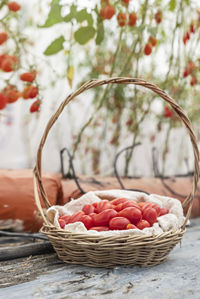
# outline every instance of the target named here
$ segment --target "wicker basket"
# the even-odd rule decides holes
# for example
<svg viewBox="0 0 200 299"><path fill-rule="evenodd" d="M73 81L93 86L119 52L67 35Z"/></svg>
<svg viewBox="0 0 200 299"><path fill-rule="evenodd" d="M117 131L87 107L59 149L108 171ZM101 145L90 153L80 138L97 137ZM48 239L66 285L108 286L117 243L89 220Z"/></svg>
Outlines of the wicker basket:
<svg viewBox="0 0 200 299"><path fill-rule="evenodd" d="M104 80L92 80L86 83L73 93L68 96L48 122L38 149L36 165L34 169L34 180L35 200L38 208L44 220L44 224L41 230L48 237L59 257L63 262L74 264L80 264L95 267L114 267L118 265L131 265L152 266L160 263L165 260L170 252L181 240L185 231L186 222L189 219L193 200L197 185L199 174L199 154L196 139L192 128L191 123L185 113L174 100L158 87L141 79L133 78L111 78ZM156 236L142 236L130 235L128 238L124 236L112 236L107 237L99 236L91 236L83 234L67 232L52 225L44 214L39 198L39 192L46 208L50 208L50 204L48 200L43 186L41 172L41 164L42 150L49 132L51 128L65 107L71 101L77 96L83 92L94 87L97 87L106 84L132 84L142 86L151 90L161 97L170 105L184 124L190 136L194 154L194 171L192 191L183 203L183 207L188 206L188 210L184 224L178 231L168 231Z"/></svg>

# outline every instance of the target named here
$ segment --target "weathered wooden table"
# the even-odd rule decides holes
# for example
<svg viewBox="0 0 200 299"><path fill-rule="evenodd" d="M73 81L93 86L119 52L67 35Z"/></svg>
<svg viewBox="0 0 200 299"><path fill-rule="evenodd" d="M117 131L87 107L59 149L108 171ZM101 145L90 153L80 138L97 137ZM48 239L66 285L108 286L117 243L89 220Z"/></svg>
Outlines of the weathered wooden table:
<svg viewBox="0 0 200 299"><path fill-rule="evenodd" d="M93 268L65 264L58 260L55 253L50 253L0 262L0 298L4 299L39 298L59 299L64 298L114 298L131 298L146 299L165 298L180 299L187 298L200 299L200 218L197 219L192 220L183 239L182 247L178 246L173 250L166 261L160 265L151 268L129 267L117 267L113 269Z"/></svg>

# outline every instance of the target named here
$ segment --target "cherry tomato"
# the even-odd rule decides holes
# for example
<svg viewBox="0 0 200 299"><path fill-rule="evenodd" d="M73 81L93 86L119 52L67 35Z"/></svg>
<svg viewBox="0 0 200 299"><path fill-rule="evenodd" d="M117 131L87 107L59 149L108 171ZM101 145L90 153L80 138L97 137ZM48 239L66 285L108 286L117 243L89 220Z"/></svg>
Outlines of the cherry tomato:
<svg viewBox="0 0 200 299"><path fill-rule="evenodd" d="M137 227L136 226L132 224L128 224L126 228L127 229L137 229Z"/></svg>
<svg viewBox="0 0 200 299"><path fill-rule="evenodd" d="M71 216L71 218L70 223L75 223L73 222L81 221L83 215L84 215L86 214L82 211L80 211L76 213Z"/></svg>
<svg viewBox="0 0 200 299"><path fill-rule="evenodd" d="M113 218L117 216L117 212L113 209L108 209L106 210L105 210L100 213L93 216L94 224L97 226L104 226L108 225L109 221Z"/></svg>
<svg viewBox="0 0 200 299"><path fill-rule="evenodd" d="M93 205L87 204L85 204L82 209L83 212L87 215L88 215L94 212L94 208L95 209Z"/></svg>
<svg viewBox="0 0 200 299"><path fill-rule="evenodd" d="M152 203L151 207L155 209L157 213L157 218L160 214L160 210L161 210L160 206L154 203Z"/></svg>
<svg viewBox="0 0 200 299"><path fill-rule="evenodd" d="M140 208L133 207L129 207L127 208L126 208L122 210L117 214L121 217L123 217L128 218L131 222L131 223L135 224L139 221L140 221L142 217L142 212L138 209Z"/></svg>
<svg viewBox="0 0 200 299"><path fill-rule="evenodd" d="M70 223L71 220L71 216L67 215L62 215L64 216L60 216L59 219L61 219L65 221L65 225L66 224Z"/></svg>
<svg viewBox="0 0 200 299"><path fill-rule="evenodd" d="M64 220L59 218L58 221L61 228L64 229L65 225L66 224Z"/></svg>
<svg viewBox="0 0 200 299"><path fill-rule="evenodd" d="M101 201L97 203L97 208L96 206L97 212L98 213L99 213L103 211L108 209L112 209L113 207L111 203L107 200L101 200Z"/></svg>
<svg viewBox="0 0 200 299"><path fill-rule="evenodd" d="M122 209L120 210L122 210L128 207L135 207L140 209L139 204L138 206L137 202L133 201L129 201L122 204Z"/></svg>
<svg viewBox="0 0 200 299"><path fill-rule="evenodd" d="M157 221L157 213L155 209L151 207L148 208L143 211L143 219L148 221L149 222L151 226Z"/></svg>
<svg viewBox="0 0 200 299"><path fill-rule="evenodd" d="M129 201L129 199L125 198L117 198L113 200L112 199L111 204L116 205L121 204L119 203L123 203Z"/></svg>
<svg viewBox="0 0 200 299"><path fill-rule="evenodd" d="M108 227L104 226L98 226L96 227L92 227L88 230L104 231L108 231L110 229Z"/></svg>
<svg viewBox="0 0 200 299"><path fill-rule="evenodd" d="M121 230L126 229L127 225L130 224L131 224L129 220L127 218L123 217L115 217L111 219L109 223L109 228L112 230Z"/></svg>
<svg viewBox="0 0 200 299"><path fill-rule="evenodd" d="M159 217L160 216L162 216L169 213L169 210L165 208L161 208L160 211Z"/></svg>
<svg viewBox="0 0 200 299"><path fill-rule="evenodd" d="M93 208L97 208L97 206L98 202L96 202L91 205L95 207Z"/></svg>
<svg viewBox="0 0 200 299"><path fill-rule="evenodd" d="M139 221L136 225L138 229L143 230L145 228L150 227L150 223L147 221L142 219L142 220Z"/></svg>
<svg viewBox="0 0 200 299"><path fill-rule="evenodd" d="M81 221L85 226L87 230L91 228L94 224L94 222L91 216L87 215L83 215L81 219Z"/></svg>

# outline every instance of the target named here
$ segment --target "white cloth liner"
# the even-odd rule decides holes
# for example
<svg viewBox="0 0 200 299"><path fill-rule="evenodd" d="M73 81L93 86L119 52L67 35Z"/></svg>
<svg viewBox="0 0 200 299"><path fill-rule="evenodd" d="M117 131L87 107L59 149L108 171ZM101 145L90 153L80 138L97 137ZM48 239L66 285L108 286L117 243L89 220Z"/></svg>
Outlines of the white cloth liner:
<svg viewBox="0 0 200 299"><path fill-rule="evenodd" d="M50 207L47 211L47 216L51 223L60 228L58 221L59 216L64 215L72 215L77 212L80 211L85 204L90 204L101 201L101 199L111 199L123 197L134 200L139 201L145 202L147 201L158 204L161 208L165 208L169 210L169 213L157 218L157 222L152 227L141 230L137 229L125 230L118 230L106 231L98 232L94 230L87 230L82 222L78 222L70 224L65 225L65 230L70 232L77 233L82 233L90 235L113 236L118 235L122 235L127 236L131 234L138 235L145 235L150 236L157 235L170 230L175 231L183 225L185 218L183 214L183 209L180 201L174 198L152 194L148 195L144 193L132 191L124 190L104 190L102 191L91 191L85 194L78 199L75 200L73 199L68 203L63 206L54 206Z"/></svg>

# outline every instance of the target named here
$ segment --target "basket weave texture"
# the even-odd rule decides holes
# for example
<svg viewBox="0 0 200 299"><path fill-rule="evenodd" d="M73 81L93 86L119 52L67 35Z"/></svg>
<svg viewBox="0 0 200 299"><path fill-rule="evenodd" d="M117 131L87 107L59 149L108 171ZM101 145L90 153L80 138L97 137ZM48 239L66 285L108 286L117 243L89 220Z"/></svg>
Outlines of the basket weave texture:
<svg viewBox="0 0 200 299"><path fill-rule="evenodd" d="M159 264L166 259L171 250L180 242L184 234L187 221L189 219L199 176L199 153L196 140L191 123L184 111L173 99L157 86L153 84L137 78L111 78L104 80L92 80L84 84L76 91L68 96L61 104L58 109L50 119L45 129L38 149L36 163L34 170L34 182L35 200L38 208L44 220L44 224L41 230L48 237L59 257L63 262L74 264L80 264L95 267L114 267L118 265L130 265L153 266ZM176 231L170 231L154 236L139 236L135 235L123 236L90 236L86 234L73 233L65 231L54 226L47 218L44 213L40 203L39 194L44 202L46 208L51 207L43 187L41 171L42 150L49 132L51 128L62 112L66 105L80 94L89 89L100 86L105 84L130 84L142 86L153 91L168 103L182 121L186 128L189 134L193 149L194 157L194 170L192 190L191 192L182 203L183 207L188 206L188 209L185 221L182 227Z"/></svg>

